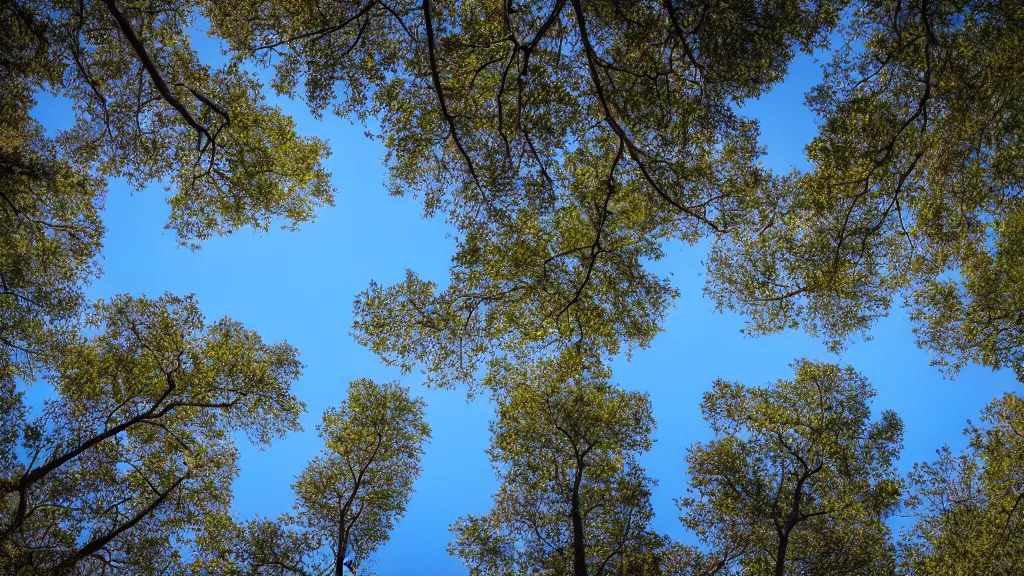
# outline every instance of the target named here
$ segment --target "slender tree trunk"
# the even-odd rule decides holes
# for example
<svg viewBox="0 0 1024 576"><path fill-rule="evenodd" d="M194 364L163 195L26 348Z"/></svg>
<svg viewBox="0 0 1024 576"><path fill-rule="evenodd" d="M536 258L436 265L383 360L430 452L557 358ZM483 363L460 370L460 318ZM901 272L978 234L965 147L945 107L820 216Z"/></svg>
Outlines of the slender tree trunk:
<svg viewBox="0 0 1024 576"><path fill-rule="evenodd" d="M789 537L789 533L787 532L780 536L776 556L775 573L774 571L775 576L784 576L785 572L785 566Z"/></svg>
<svg viewBox="0 0 1024 576"><path fill-rule="evenodd" d="M571 498L571 515L573 535L573 576L587 576L586 555L586 549L584 535L584 529L579 494L582 477L582 470L578 467L576 471Z"/></svg>
<svg viewBox="0 0 1024 576"><path fill-rule="evenodd" d="M335 576L344 576L344 559L347 553L347 536L345 526L348 509L351 503L351 496L347 501L343 501L339 498L341 504L339 513L337 541L337 550L335 562Z"/></svg>
<svg viewBox="0 0 1024 576"><path fill-rule="evenodd" d="M788 515L784 526L779 532L779 541L776 556L775 576L784 576L787 550L791 532L800 520L800 513L803 487L808 478L820 470L821 464L814 469L806 471L798 480L796 484L790 511Z"/></svg>

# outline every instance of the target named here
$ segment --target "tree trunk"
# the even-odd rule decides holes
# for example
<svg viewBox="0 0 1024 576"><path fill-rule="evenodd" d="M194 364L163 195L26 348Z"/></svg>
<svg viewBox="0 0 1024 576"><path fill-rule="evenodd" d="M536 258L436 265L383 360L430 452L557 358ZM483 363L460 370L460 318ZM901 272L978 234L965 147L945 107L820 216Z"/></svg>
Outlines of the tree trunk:
<svg viewBox="0 0 1024 576"><path fill-rule="evenodd" d="M580 504L579 494L582 477L582 470L577 467L571 498L571 514L573 537L572 543L573 547L573 576L587 576L586 557L586 552L582 514Z"/></svg>
<svg viewBox="0 0 1024 576"><path fill-rule="evenodd" d="M815 469L806 471L798 480L796 484L791 507L784 526L779 532L779 541L776 556L775 576L784 576L787 550L789 538L792 531L799 522L803 487L808 478L821 469L820 463Z"/></svg>
<svg viewBox="0 0 1024 576"><path fill-rule="evenodd" d="M776 555L775 576L784 576L785 572L785 565L789 536L788 532L780 536Z"/></svg>
<svg viewBox="0 0 1024 576"><path fill-rule="evenodd" d="M348 539L345 526L349 509L354 493L347 500L343 502L339 499L341 505L339 513L337 541L337 549L335 561L335 576L344 576L344 559L347 552L347 543Z"/></svg>

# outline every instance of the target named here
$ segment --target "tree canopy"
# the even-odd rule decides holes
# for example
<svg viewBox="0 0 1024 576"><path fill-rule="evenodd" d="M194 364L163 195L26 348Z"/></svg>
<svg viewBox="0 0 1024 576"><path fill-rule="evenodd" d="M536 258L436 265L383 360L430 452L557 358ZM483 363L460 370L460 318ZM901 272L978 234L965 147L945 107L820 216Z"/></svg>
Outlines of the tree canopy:
<svg viewBox="0 0 1024 576"><path fill-rule="evenodd" d="M104 190L102 182L63 157L57 144L46 136L43 128L28 112L33 102L33 91L41 81L59 83L59 72L38 40L43 33L41 24L26 16L20 6L5 6L0 11L0 24L5 32L0 37L0 213L0 370L6 376L28 374L34 358L59 329L78 313L83 304L82 285L96 275L103 228L99 216Z"/></svg>
<svg viewBox="0 0 1024 576"><path fill-rule="evenodd" d="M326 446L297 477L292 487L295 493L294 514L287 514L275 520L260 518L240 522L225 513L203 533L199 548L201 560L195 564L203 574L261 574L287 576L346 575L366 573L361 568L377 548L387 542L394 523L401 518L414 491L413 484L419 475L423 446L430 438L430 428L425 419L423 399L411 397L408 389L394 383L379 384L369 379L359 379L350 383L346 397L338 408L327 409L318 430Z"/></svg>
<svg viewBox="0 0 1024 576"><path fill-rule="evenodd" d="M353 381L340 408L326 411L319 431L326 444L324 454L314 459L298 477L294 486L297 496L297 514L299 523L329 543L335 557L336 574L342 576L342 562L351 555L351 564L357 568L387 539L394 522L402 517L413 492L413 483L419 475L423 445L430 437L430 426L425 422L424 401L410 397L408 389L394 383L380 385L366 379Z"/></svg>
<svg viewBox="0 0 1024 576"><path fill-rule="evenodd" d="M649 501L651 481L635 458L650 448L654 423L647 394L622 390L609 383L607 371L590 369L574 357L531 365L512 365L495 377L498 385L496 420L491 424L492 440L489 455L501 482L492 510L484 516L463 516L451 527L455 537L448 550L461 558L473 574L572 574L576 576L626 574L632 559L662 545L662 538L648 528L653 511Z"/></svg>
<svg viewBox="0 0 1024 576"><path fill-rule="evenodd" d="M84 286L100 272L97 260L104 230L100 216L109 177L123 177L136 189L159 181L171 192L169 225L181 243L197 248L202 240L245 227L266 231L277 220L291 227L313 218L316 207L333 203L333 188L320 162L329 153L324 142L296 134L293 120L266 102L261 81L234 62L215 68L202 63L187 34L203 11L197 3L119 3L114 0L84 1L4 0L0 5L0 19L4 32L0 41L0 345L0 370L27 374L54 339L68 339L82 311ZM28 114L40 92L69 100L74 111L74 125L53 135Z"/></svg>
<svg viewBox="0 0 1024 576"><path fill-rule="evenodd" d="M56 138L63 152L104 177L119 176L138 187L153 182L164 182L172 192L170 227L185 244L248 226L264 231L275 217L294 224L309 220L317 206L331 202L333 190L319 161L328 153L323 142L296 134L294 122L277 108L266 104L261 82L233 62L215 68L202 63L186 32L207 9L200 3L120 3L115 0L9 2L4 12L21 50L47 62L20 71L19 78L23 90L44 90L73 101L76 123ZM23 102L32 97L22 93Z"/></svg>
<svg viewBox="0 0 1024 576"><path fill-rule="evenodd" d="M730 569L749 575L821 574L895 575L895 550L886 521L900 505L901 481L894 464L902 444L902 422L894 412L885 411L877 421L871 421L869 401L875 392L866 379L851 368L801 360L794 363L795 379L766 387L751 387L718 380L700 406L716 437L712 442L694 444L686 456L693 496L680 500L684 522L710 551L719 573L728 574Z"/></svg>
<svg viewBox="0 0 1024 576"><path fill-rule="evenodd" d="M664 239L691 240L738 225L756 204L768 175L758 166L757 124L737 113L736 104L758 95L783 78L795 51L821 45L837 20L839 5L827 2L638 3L559 1L547 2L369 2L224 2L209 12L214 31L228 40L240 59L275 67L277 88L301 96L315 110L374 119L387 150L391 192L420 196L427 215L441 215L456 229L457 247L449 285L443 292L414 276L394 287L373 286L359 298L356 336L390 363L424 363L429 381L444 387L465 381L490 358L510 356L528 359L539 350L570 341L600 355L650 343L676 293L666 280L645 270L644 262L660 258Z"/></svg>
<svg viewBox="0 0 1024 576"><path fill-rule="evenodd" d="M98 303L88 319L97 335L76 340L47 375L55 393L36 414L30 414L9 379L4 381L0 468L0 561L16 574L120 571L124 573L171 573L182 560L181 550L189 546L190 532L199 529L207 517L225 511L231 502L231 485L238 468L234 435L241 432L259 447L299 427L298 418L304 406L289 390L302 371L295 350L286 344L265 344L257 334L226 318L207 326L194 300L166 295L156 300L124 296Z"/></svg>
<svg viewBox="0 0 1024 576"><path fill-rule="evenodd" d="M494 216L463 202L450 203L458 215L471 208L471 224L454 218L463 231L449 287L437 295L415 278L385 291L373 285L362 298L356 333L388 362L423 362L432 379L466 378L454 359L464 355L520 353L558 341L585 342L597 352L618 353L621 344L645 346L658 331L675 293L668 283L646 271L643 262L661 258L664 240L713 235L706 290L718 308L738 311L748 319L748 334L759 335L800 327L824 338L835 351L887 314L894 298L906 298L919 342L952 375L968 361L1022 372L1019 238L1019 94L1012 79L1019 76L1020 9L1004 2L922 2L847 3L839 33L846 43L836 45L823 82L809 94L808 103L821 119L819 135L807 148L811 171L772 175L760 167L756 127L736 117L723 124L747 127L735 141L724 137L702 153L680 159L660 148L629 144L645 132L631 126L620 133L611 114L601 136L575 138L558 158L569 183L563 189L551 184L542 199ZM628 84L629 119L662 119L658 135L704 129L691 115L660 115L645 107L643 80L623 81L649 71L633 52L611 40L600 44L610 50L584 87L597 92L604 85ZM748 92L730 85L719 100L694 87L699 105L736 104L766 88L784 71L787 58L776 58L766 73L746 61L742 69L755 71ZM705 192L708 199L696 216L657 192L657 170L645 171L644 166L663 167L683 179L667 190ZM683 55L684 65L696 68L714 36L714 9L743 11L731 3L695 10L693 61ZM780 34L779 51L802 36L805 47L836 22L828 5L815 3L817 18L789 21L806 27L804 36ZM429 297L438 301L428 324L410 311L398 316L391 310L420 309ZM764 10L743 21L769 27L776 15ZM676 91L667 107L686 110L691 101ZM651 71L650 82L668 92L672 82ZM572 63L572 35L556 54ZM716 85L714 74L698 75L700 88ZM474 91L451 89L451 102ZM375 314L387 319L389 330L373 322ZM672 151L686 149L665 136ZM607 110L625 110L628 105L615 103ZM661 38L655 31L634 37ZM808 14L794 9L786 17ZM714 164L705 168L694 157Z"/></svg>
<svg viewBox="0 0 1024 576"><path fill-rule="evenodd" d="M961 454L954 454L947 445L938 450L935 462L917 464L909 476L910 496L907 503L917 521L909 529L903 551L904 573L916 576L972 573L1002 575L1017 574L1024 563L1024 541L1021 537L1024 518L1024 481L1022 477L1024 442L1024 401L1015 393L1008 393L993 401L983 412L981 425L970 424L965 432L970 444Z"/></svg>
<svg viewBox="0 0 1024 576"><path fill-rule="evenodd" d="M837 47L823 82L808 95L808 104L820 117L819 134L806 149L812 170L781 178L765 192L759 214L720 238L709 260L709 292L720 306L747 314L753 333L769 333L800 324L837 346L887 313L894 298L905 297L919 343L952 375L968 362L1013 369L1024 381L1024 322L1021 195L1024 167L1021 163L1022 95L1014 81L1021 76L1022 13L1018 2L921 0L854 3L842 29L845 43Z"/></svg>
<svg viewBox="0 0 1024 576"><path fill-rule="evenodd" d="M412 270L396 285L371 284L355 298L353 336L388 364L423 370L427 385L486 394L497 408L488 453L500 483L489 513L458 518L449 549L475 574L623 575L804 574L1014 574L1022 570L1023 403L1014 393L993 401L957 456L947 447L902 479L896 468L904 429L895 412L871 416L872 385L853 368L799 359L793 380L759 388L718 380L701 404L714 439L693 445L686 456L692 492L678 504L699 545L685 546L651 529L653 480L639 463L656 426L647 394L612 384L609 358L651 345L679 291L651 268L672 242L709 241L706 292L717 309L741 313L752 336L802 328L839 352L903 299L920 345L949 376L971 362L1024 375L1024 218L1021 208L1024 9L1006 0L638 0L318 0L0 0L0 568L6 574L361 574L407 508L430 434L423 401L399 384L357 379L318 428L325 447L296 478L294 511L276 518L239 518L230 508L241 434L258 447L297 429L304 405L290 390L303 369L294 347L270 343L230 317L208 324L192 296L120 296L90 303L85 289L99 274L108 180L120 177L137 190L159 182L168 193L170 231L187 248L243 228L297 227L334 201L326 141L298 134L294 120L269 101L260 72L271 68L273 92L366 124L386 148L387 190L420 199L425 216L444 218L456 246L447 282L428 281ZM828 51L823 80L806 97L819 119L817 136L805 149L810 168L783 174L765 169L758 125L742 108L780 84L797 52ZM29 113L41 92L71 104L72 127L52 134ZM193 46L199 27L225 50L217 64ZM902 500L915 519L896 540L887 523ZM34 383L53 391L39 406L27 406L23 389Z"/></svg>

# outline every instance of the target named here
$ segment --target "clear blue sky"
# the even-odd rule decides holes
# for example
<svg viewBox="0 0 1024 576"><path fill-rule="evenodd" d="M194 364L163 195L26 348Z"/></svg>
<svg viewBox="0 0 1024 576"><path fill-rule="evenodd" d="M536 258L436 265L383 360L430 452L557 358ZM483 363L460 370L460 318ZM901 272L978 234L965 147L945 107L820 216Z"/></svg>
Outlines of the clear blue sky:
<svg viewBox="0 0 1024 576"><path fill-rule="evenodd" d="M321 446L314 428L323 410L342 401L347 382L358 377L401 381L426 399L434 438L427 448L422 473L406 515L375 559L378 574L450 575L466 573L457 560L447 555L448 527L460 514L487 512L496 482L485 453L491 408L483 399L468 404L462 393L424 390L419 373L403 377L350 339L352 298L373 279L385 285L402 280L407 267L444 285L453 248L442 222L421 220L419 203L411 198L390 198L383 189L382 146L363 137L363 127L331 116L316 121L300 103L279 101L297 119L299 132L329 140L333 155L327 162L338 190L336 207L320 211L319 219L298 232L274 231L259 238L247 230L212 240L198 253L176 247L174 235L163 230L169 211L160 185L133 195L124 182L111 181L104 219L108 228L103 255L104 275L87 290L90 297L103 298L122 292L151 295L194 292L209 320L228 315L259 331L268 342L286 340L298 348L307 367L294 392L309 406L303 421L304 429L260 453L241 440L241 472L235 484L235 509L240 516L276 516L292 505L291 481ZM707 246L672 245L654 270L672 276L682 295L651 348L614 362L615 382L650 393L658 426L655 448L641 460L660 485L654 493L655 529L686 541L692 538L680 527L673 499L685 493L684 447L710 436L699 412L700 395L719 377L756 385L792 376L788 364L798 357L849 363L869 377L879 391L874 410L894 409L904 418L906 430L901 469L931 457L942 443L963 447L962 430L986 403L1004 391L1020 389L1011 374L969 366L956 381L945 381L915 344L905 313L899 308L874 328L872 341L854 343L840 358L828 353L820 343L797 332L756 339L741 336L742 318L714 313L710 302L702 297L702 265ZM770 167L780 170L805 166L802 148L814 134L813 117L803 107L803 94L819 77L818 67L810 57L800 57L786 83L745 110L760 119ZM70 125L70 111L64 103L43 96L34 112L51 131Z"/></svg>

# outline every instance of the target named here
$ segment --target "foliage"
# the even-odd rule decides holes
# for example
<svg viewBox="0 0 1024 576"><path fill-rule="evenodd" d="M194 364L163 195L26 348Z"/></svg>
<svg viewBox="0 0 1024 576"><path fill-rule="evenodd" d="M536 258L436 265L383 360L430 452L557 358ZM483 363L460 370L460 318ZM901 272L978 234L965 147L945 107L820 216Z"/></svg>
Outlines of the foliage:
<svg viewBox="0 0 1024 576"><path fill-rule="evenodd" d="M826 338L836 348L886 314L893 299L905 294L918 340L951 375L968 362L1013 369L1024 380L1024 215L1021 209L1022 156L1021 133L1024 101L1016 83L1024 72L1021 6L1017 2L946 0L885 1L857 3L843 26L845 45L839 46L821 84L808 95L808 104L821 118L819 134L806 150L813 170L782 179L764 196L760 213L717 242L709 262L709 292L721 306L748 315L752 333L768 333L799 325Z"/></svg>
<svg viewBox="0 0 1024 576"><path fill-rule="evenodd" d="M666 280L644 270L644 262L662 257L661 241L673 238L694 241L706 233L735 226L758 200L766 175L758 165L757 124L736 114L736 104L760 94L783 77L797 47L808 50L822 43L842 3L738 0L721 3L570 1L391 2L382 0L321 2L213 1L211 24L241 59L275 67L277 89L304 97L313 109L375 120L388 153L391 193L420 195L427 215L442 214L456 231L457 250L449 284L442 293L413 274L393 288L373 285L357 299L356 337L388 361L408 368L421 361L432 385L473 383L472 375L491 358L534 359L545 350L571 344L598 355L650 344L675 293Z"/></svg>
<svg viewBox="0 0 1024 576"><path fill-rule="evenodd" d="M330 545L339 574L342 561L350 554L356 568L387 540L394 523L403 516L419 474L423 444L430 438L430 428L425 419L425 404L422 399L410 397L409 390L396 383L379 384L367 379L358 379L350 384L347 398L339 408L326 410L319 431L327 446L322 454L313 459L293 485L297 496L296 511L299 525Z"/></svg>
<svg viewBox="0 0 1024 576"><path fill-rule="evenodd" d="M100 272L97 259L104 230L99 216L108 177L124 177L137 188L160 181L172 189L170 227L182 243L196 247L201 240L248 226L265 231L275 219L293 226L313 218L315 208L332 202L333 190L320 163L328 153L324 142L296 135L294 121L266 103L259 81L234 63L215 69L201 63L188 38L202 7L194 3L128 2L123 5L113 0L2 0L0 8L0 150L0 373L28 377L51 348L72 337L84 305L83 286ZM69 100L75 112L74 126L51 137L29 114L40 92Z"/></svg>
<svg viewBox="0 0 1024 576"><path fill-rule="evenodd" d="M939 457L933 462L916 465L908 480L910 496L906 504L918 519L908 532L903 552L905 573L917 576L975 574L1009 575L1019 573L1024 562L1024 436L1024 402L1016 394L1008 393L988 405L982 415L983 426L970 425L965 432L971 443L960 455L954 455L948 445L937 451Z"/></svg>
<svg viewBox="0 0 1024 576"><path fill-rule="evenodd" d="M0 488L0 560L16 574L119 571L125 573L168 572L183 560L179 552L206 517L225 511L230 504L232 482L237 470L234 436L242 432L258 447L298 427L303 405L288 389L302 369L295 350L286 344L265 344L257 334L226 318L207 326L194 300L167 295L155 300L122 296L97 304L88 321L96 335L80 339L66 349L48 375L55 394L35 413L27 412L17 392L4 402Z"/></svg>
<svg viewBox="0 0 1024 576"><path fill-rule="evenodd" d="M0 26L5 31L0 37L0 378L14 376L29 377L32 368L38 366L35 357L47 348L56 337L65 336L68 323L75 318L83 303L82 285L99 272L96 257L100 248L103 229L98 215L104 191L102 182L63 158L58 147L45 136L43 128L27 114L32 104L33 79L55 82L59 80L59 70L48 58L45 27L23 13L27 8L3 5L0 9Z"/></svg>
<svg viewBox="0 0 1024 576"><path fill-rule="evenodd" d="M625 574L626 566L641 564L641 555L666 545L662 538L649 531L648 524L653 514L649 500L652 482L635 458L650 447L654 423L647 394L624 391L608 383L607 370L589 367L572 357L562 357L532 365L506 364L501 372L494 372L498 416L491 426L492 442L488 452L501 481L492 509L486 516L463 516L452 527L455 537L448 550L462 559L473 575L527 573L591 575Z"/></svg>
<svg viewBox="0 0 1024 576"><path fill-rule="evenodd" d="M198 559L190 568L197 574L250 574L296 576L367 573L361 566L389 537L389 532L404 513L419 474L423 445L430 438L430 428L425 419L423 399L409 396L409 390L396 383L379 384L369 379L358 379L350 383L347 396L340 407L326 410L318 429L326 447L306 467L292 486L296 495L295 512L273 520L258 518L242 522L223 514L199 538Z"/></svg>
<svg viewBox="0 0 1024 576"><path fill-rule="evenodd" d="M848 367L802 361L794 363L795 379L759 389L718 380L704 398L701 408L715 435L714 441L693 444L687 456L691 487L697 496L680 499L684 525L695 532L717 561L719 570L734 568L747 575L775 574L895 574L895 557L886 520L899 505L901 482L894 465L902 442L902 423L896 414L887 410L878 421L871 422L869 403L875 392L865 378Z"/></svg>
<svg viewBox="0 0 1024 576"><path fill-rule="evenodd" d="M152 1L119 4L116 0L79 1L73 0L7 0L13 24L39 31L36 39L60 74L56 78L27 75L28 85L72 100L75 110L75 125L59 135L58 142L75 160L95 169L102 175L124 177L136 187L162 180L174 189L170 224L182 243L190 243L246 226L265 231L273 218L281 217L293 225L311 218L314 207L331 202L332 191L319 161L327 154L324 142L296 135L294 122L277 108L267 105L259 81L234 63L215 68L202 64L186 33L195 23L202 4Z"/></svg>
<svg viewBox="0 0 1024 576"><path fill-rule="evenodd" d="M591 2L389 2L385 0L281 3L248 0L242 6L215 0L210 19L240 59L275 66L277 89L304 97L314 110L375 119L387 150L392 193L420 195L427 215L442 214L456 230L457 250L448 286L439 293L415 276L392 288L373 285L359 297L355 336L388 362L407 368L420 362L435 386L469 383L490 358L536 358L538 351L572 344L599 356L649 344L676 292L644 265L661 257L664 241L715 236L706 289L719 308L739 311L749 319L748 334L765 334L801 326L838 350L854 335L863 334L902 296L910 303L918 340L951 375L969 361L1024 372L1021 243L1019 135L1020 7L1014 2L943 0L859 2ZM812 171L774 176L760 167L757 124L737 114L738 106L781 81L796 49L833 48L833 62L807 102L821 116L820 134L807 149ZM838 23L844 39L836 45L827 40Z"/></svg>
<svg viewBox="0 0 1024 576"><path fill-rule="evenodd" d="M903 425L891 411L871 421L872 386L853 369L799 360L794 380L759 389L718 381L702 405L716 438L693 446L687 457L695 496L680 500L684 521L702 545L685 547L651 531L650 479L638 462L654 428L648 397L610 385L607 357L650 345L678 292L647 266L664 256L666 243L714 237L706 289L719 309L741 312L755 335L802 327L838 350L906 297L918 340L951 375L971 361L1024 374L1024 219L1021 209L1021 7L1015 2L950 0L678 1L226 0L0 0L0 395L0 560L6 573L340 574L346 556L358 568L383 544L408 504L429 432L423 402L395 383L351 382L347 399L318 428L327 446L296 479L294 514L241 521L229 512L239 432L260 447L296 428L303 405L288 390L302 368L288 344L271 345L229 318L207 326L192 297L118 297L87 309L83 288L98 274L106 180L120 176L137 188L161 181L170 193L170 227L185 246L242 228L296 227L333 200L322 141L297 134L293 120L268 103L251 65L274 67L273 88L312 107L372 123L387 152L389 192L419 196L427 216L441 216L453 227L457 250L444 288L411 272L395 286L373 284L356 298L353 336L389 364L422 368L430 385L490 392L498 408L489 455L501 482L490 513L458 519L450 549L476 574L650 575L661 574L1014 574L1021 558L1021 399L1009 394L991 405L959 457L946 448L911 474L908 504L919 518L897 550L885 522L898 505L902 486L895 469ZM777 176L762 168L757 123L741 115L742 104L782 81L796 49L834 48L824 80L807 98L822 123L807 152L812 170ZM52 137L28 114L39 91L72 103L75 125ZM223 66L201 62L189 32L202 22L228 47ZM54 396L38 407L25 406L20 382L48 381ZM828 40L838 25L844 44Z"/></svg>
<svg viewBox="0 0 1024 576"><path fill-rule="evenodd" d="M313 534L296 530L294 517L285 515L277 519L257 518L241 521L227 513L210 516L197 535L193 558L184 573L199 576L215 575L234 576L252 575L271 576L300 576L313 573L309 567L317 567L320 575L333 572L334 557L324 554L324 544Z"/></svg>

